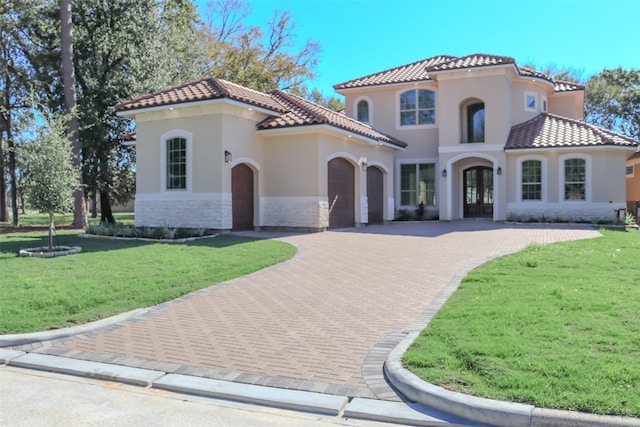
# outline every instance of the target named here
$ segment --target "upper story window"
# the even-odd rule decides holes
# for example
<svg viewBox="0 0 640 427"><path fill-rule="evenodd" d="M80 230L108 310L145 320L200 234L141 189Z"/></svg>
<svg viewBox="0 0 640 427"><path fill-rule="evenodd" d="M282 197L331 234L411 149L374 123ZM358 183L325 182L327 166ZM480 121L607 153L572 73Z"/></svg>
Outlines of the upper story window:
<svg viewBox="0 0 640 427"><path fill-rule="evenodd" d="M467 142L472 143L481 142L485 142L485 110L484 103L480 102L476 102L471 104L467 105L466 109L467 129Z"/></svg>
<svg viewBox="0 0 640 427"><path fill-rule="evenodd" d="M548 113L548 103L547 98L543 98L542 101L542 112L546 113L547 111Z"/></svg>
<svg viewBox="0 0 640 427"><path fill-rule="evenodd" d="M435 124L435 92L424 89L416 89L400 93L399 114L400 126L423 125L431 125Z"/></svg>
<svg viewBox="0 0 640 427"><path fill-rule="evenodd" d="M526 111L535 112L539 111L538 110L538 95L532 92L525 92L525 105L524 107Z"/></svg>
<svg viewBox="0 0 640 427"><path fill-rule="evenodd" d="M187 189L187 142L186 138L177 137L166 140L166 190L182 190Z"/></svg>
<svg viewBox="0 0 640 427"><path fill-rule="evenodd" d="M369 103L368 101L363 99L358 102L356 107L357 111L356 110L357 116L357 120L365 123L369 123L370 119Z"/></svg>

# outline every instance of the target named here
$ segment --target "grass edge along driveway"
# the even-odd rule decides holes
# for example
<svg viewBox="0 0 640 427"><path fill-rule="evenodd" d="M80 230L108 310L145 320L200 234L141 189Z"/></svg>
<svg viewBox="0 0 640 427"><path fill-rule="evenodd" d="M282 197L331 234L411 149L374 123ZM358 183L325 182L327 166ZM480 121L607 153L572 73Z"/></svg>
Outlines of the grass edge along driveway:
<svg viewBox="0 0 640 427"><path fill-rule="evenodd" d="M530 247L520 252L491 261L472 271L403 356L404 366L424 380L447 389L481 397L525 403L540 407L640 418L640 231L602 231L601 238Z"/></svg>
<svg viewBox="0 0 640 427"><path fill-rule="evenodd" d="M16 256L21 248L46 246L46 232L0 234L0 334L22 333L54 329L81 324L139 308L148 307L177 298L195 290L243 276L291 258L295 255L296 247L280 241L256 239L234 235L220 235L216 237L197 240L187 243L160 243L123 240L89 239L77 237L77 231L63 231L58 233L54 245L81 246L84 252L75 255L45 259L39 258L23 258Z"/></svg>

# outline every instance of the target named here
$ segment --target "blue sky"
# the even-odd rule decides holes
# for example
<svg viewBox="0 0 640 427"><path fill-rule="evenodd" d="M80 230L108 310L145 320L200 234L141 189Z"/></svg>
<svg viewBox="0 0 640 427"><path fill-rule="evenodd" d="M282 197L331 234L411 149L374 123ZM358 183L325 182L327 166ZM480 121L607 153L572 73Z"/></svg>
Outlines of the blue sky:
<svg viewBox="0 0 640 427"><path fill-rule="evenodd" d="M309 86L318 88L326 95L334 95L332 85L358 77L440 54L459 56L480 52L514 57L519 65L533 64L538 68L573 68L585 77L595 74L606 68L622 67L628 69L640 69L640 0L536 0L479 0L475 1L463 0L283 0L279 1L251 0L252 12L248 20L251 25L266 26L276 8L290 11L298 26L295 32L301 42L309 38L318 42L322 48L317 69L318 78ZM197 0L198 5L207 0Z"/></svg>

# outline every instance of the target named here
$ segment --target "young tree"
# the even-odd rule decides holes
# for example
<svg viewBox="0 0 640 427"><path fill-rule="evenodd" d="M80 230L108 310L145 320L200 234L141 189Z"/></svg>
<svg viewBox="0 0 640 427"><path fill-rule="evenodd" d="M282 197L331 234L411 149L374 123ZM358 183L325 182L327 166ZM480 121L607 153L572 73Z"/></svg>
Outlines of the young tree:
<svg viewBox="0 0 640 427"><path fill-rule="evenodd" d="M78 120L75 114L76 106L76 86L75 71L73 59L72 18L72 9L71 0L60 0L61 44L62 67L65 111L69 119L68 124L68 128L73 157L73 164L78 172L81 170L81 148L78 130ZM87 214L83 183L82 174L78 173L79 182L74 192L74 217L73 226L76 228L85 228L87 225Z"/></svg>
<svg viewBox="0 0 640 427"><path fill-rule="evenodd" d="M78 178L78 172L73 163L73 157L69 146L66 122L69 118L62 116L55 116L50 119L45 119L45 124L40 126L36 130L34 140L25 149L25 156L28 160L26 192L32 207L48 214L50 219L48 245L49 251L53 251L53 234L55 230L55 213L69 212L73 207L73 192L77 188Z"/></svg>

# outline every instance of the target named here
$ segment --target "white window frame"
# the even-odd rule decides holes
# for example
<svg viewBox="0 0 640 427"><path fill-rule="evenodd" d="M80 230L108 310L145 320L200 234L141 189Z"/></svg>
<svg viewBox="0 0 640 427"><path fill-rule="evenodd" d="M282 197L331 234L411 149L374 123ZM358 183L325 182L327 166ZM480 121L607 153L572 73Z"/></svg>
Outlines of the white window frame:
<svg viewBox="0 0 640 427"><path fill-rule="evenodd" d="M533 204L534 203L546 203L548 191L547 190L548 183L547 170L547 158L539 155L528 155L517 158L516 181L517 185L516 190L516 200L521 203ZM523 200L522 197L522 167L524 162L530 160L541 161L541 200Z"/></svg>
<svg viewBox="0 0 640 427"><path fill-rule="evenodd" d="M395 113L396 117L396 130L406 130L423 129L434 128L438 126L438 93L433 87L425 86L415 86L413 87L405 87L397 91L395 95L396 103ZM402 125L400 118L400 95L413 90L413 91L424 90L430 91L434 93L434 111L435 119L433 124L424 124ZM415 101L418 102L418 96Z"/></svg>
<svg viewBox="0 0 640 427"><path fill-rule="evenodd" d="M534 92L525 91L524 96L524 107L525 111L532 112L538 112L538 94ZM534 106L533 108L529 106L529 99L531 96L534 100Z"/></svg>
<svg viewBox="0 0 640 427"><path fill-rule="evenodd" d="M558 157L559 165L558 188L559 192L558 194L560 202L565 203L580 203L591 202L592 198L591 192L592 172L592 167L591 156L580 153L576 153L572 154L565 154ZM580 159L585 160L585 200L565 200L565 161L570 159Z"/></svg>
<svg viewBox="0 0 640 427"><path fill-rule="evenodd" d="M161 137L160 150L161 148L160 164L161 178L161 193L183 193L192 191L192 178L193 172L192 157L192 133L185 130L176 129L164 133ZM167 141L174 138L182 138L186 140L186 189L167 189Z"/></svg>
<svg viewBox="0 0 640 427"><path fill-rule="evenodd" d="M543 113L547 113L548 111L548 98L543 96L541 102L541 108Z"/></svg>
<svg viewBox="0 0 640 427"><path fill-rule="evenodd" d="M627 165L625 168L625 173L627 177L627 178L631 178L635 176L635 165L631 164L633 165Z"/></svg>
<svg viewBox="0 0 640 427"><path fill-rule="evenodd" d="M373 123L373 104L370 98L366 96L361 96L356 99L354 104L353 107L353 118L357 120L359 120L358 115L358 106L361 101L363 101L367 102L368 106L368 110L369 116L368 121L363 121L361 122L369 124Z"/></svg>
<svg viewBox="0 0 640 427"><path fill-rule="evenodd" d="M420 158L418 159L404 159L396 161L396 172L395 189L397 197L397 208L406 208L417 207L412 205L402 205L401 170L401 165L435 164L435 177L434 175L435 183L435 205L424 205L432 210L438 208L439 202L439 183L438 179L439 175L439 163L437 158Z"/></svg>

